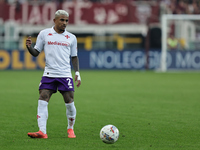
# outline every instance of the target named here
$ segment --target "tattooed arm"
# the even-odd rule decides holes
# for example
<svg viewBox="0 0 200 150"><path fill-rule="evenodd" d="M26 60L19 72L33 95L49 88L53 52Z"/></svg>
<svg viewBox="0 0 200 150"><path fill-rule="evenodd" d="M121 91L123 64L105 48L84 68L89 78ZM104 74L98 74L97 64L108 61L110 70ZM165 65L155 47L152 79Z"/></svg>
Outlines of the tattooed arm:
<svg viewBox="0 0 200 150"><path fill-rule="evenodd" d="M37 57L39 54L39 52L31 46L32 43L30 35L26 40L26 46L29 52L32 56Z"/></svg>
<svg viewBox="0 0 200 150"><path fill-rule="evenodd" d="M72 57L72 64L75 72L77 72L78 71L79 73L79 61L78 56L74 56L76 57Z"/></svg>
<svg viewBox="0 0 200 150"><path fill-rule="evenodd" d="M75 73L75 83L78 82L76 86L79 87L81 84L81 79L79 71L79 60L77 56L73 57L72 58L72 63Z"/></svg>

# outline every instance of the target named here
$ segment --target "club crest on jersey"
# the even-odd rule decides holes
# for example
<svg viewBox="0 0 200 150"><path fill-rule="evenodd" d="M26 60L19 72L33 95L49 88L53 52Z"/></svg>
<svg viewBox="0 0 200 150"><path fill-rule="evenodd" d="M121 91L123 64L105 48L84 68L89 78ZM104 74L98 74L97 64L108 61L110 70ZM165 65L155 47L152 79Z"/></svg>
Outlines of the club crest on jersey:
<svg viewBox="0 0 200 150"><path fill-rule="evenodd" d="M67 39L71 37L67 35L65 36Z"/></svg>
<svg viewBox="0 0 200 150"><path fill-rule="evenodd" d="M52 33L49 33L48 36L52 36Z"/></svg>

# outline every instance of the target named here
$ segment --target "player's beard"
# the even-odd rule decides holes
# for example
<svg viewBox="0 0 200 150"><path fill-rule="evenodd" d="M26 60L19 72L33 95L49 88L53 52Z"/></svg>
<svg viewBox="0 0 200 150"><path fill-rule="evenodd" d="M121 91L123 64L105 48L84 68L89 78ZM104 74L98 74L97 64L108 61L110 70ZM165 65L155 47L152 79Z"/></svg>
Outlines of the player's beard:
<svg viewBox="0 0 200 150"><path fill-rule="evenodd" d="M66 28L66 26L62 26L60 29L61 32L64 32Z"/></svg>
<svg viewBox="0 0 200 150"><path fill-rule="evenodd" d="M60 29L60 32L64 32L65 30L66 29L62 30L64 29Z"/></svg>

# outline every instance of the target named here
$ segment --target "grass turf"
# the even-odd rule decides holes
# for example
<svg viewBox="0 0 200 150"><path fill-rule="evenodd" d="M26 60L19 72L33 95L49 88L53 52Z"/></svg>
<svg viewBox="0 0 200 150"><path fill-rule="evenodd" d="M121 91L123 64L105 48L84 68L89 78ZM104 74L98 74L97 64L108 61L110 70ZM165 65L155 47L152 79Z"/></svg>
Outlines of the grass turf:
<svg viewBox="0 0 200 150"><path fill-rule="evenodd" d="M63 149L80 150L114 149L125 150L129 149L136 150L199 150L200 144L199 140L200 130L199 126L200 122L199 118L200 114L199 108L200 104L200 90L199 73L162 73L129 71L81 71L82 83L81 88L75 88L75 102L77 110L77 117L75 127L76 139L67 139L67 128L66 109L62 97L59 92L53 95L49 103L49 115L47 129L49 139L32 139L27 136L27 132L33 132L38 131L36 115L37 111L37 102L39 95L37 90L43 71L1 71L0 76L0 106L1 114L0 143L1 149L8 150L25 150L30 149L59 150ZM101 141L99 137L100 128L108 124L114 124L120 130L120 136L118 141L114 144L106 144Z"/></svg>

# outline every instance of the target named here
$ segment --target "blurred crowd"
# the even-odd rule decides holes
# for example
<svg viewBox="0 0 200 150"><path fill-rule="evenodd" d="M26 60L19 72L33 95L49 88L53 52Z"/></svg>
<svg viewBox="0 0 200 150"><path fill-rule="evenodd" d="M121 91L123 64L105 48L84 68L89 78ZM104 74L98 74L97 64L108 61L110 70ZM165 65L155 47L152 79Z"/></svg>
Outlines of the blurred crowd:
<svg viewBox="0 0 200 150"><path fill-rule="evenodd" d="M169 14L200 14L200 0L161 0L161 6L165 7L166 12L164 13Z"/></svg>
<svg viewBox="0 0 200 150"><path fill-rule="evenodd" d="M11 4L15 3L19 3L21 4L25 2L35 3L39 3L54 2L60 2L58 3L67 2L73 2L71 1L76 2L80 1L85 2L92 2L96 3L94 2L103 3L109 3L124 2L139 1L143 1L141 0L0 0L0 3L7 3Z"/></svg>
<svg viewBox="0 0 200 150"><path fill-rule="evenodd" d="M68 2L72 1L76 2L78 1L100 3L106 3L129 2L134 2L138 3L140 2L144 3L146 2L148 3L153 2L160 3L160 5L164 10L166 14L200 14L200 0L0 0L0 3L7 3L11 4L15 3L17 4L21 4L25 2L36 3L40 3L53 2L60 3L68 1Z"/></svg>

